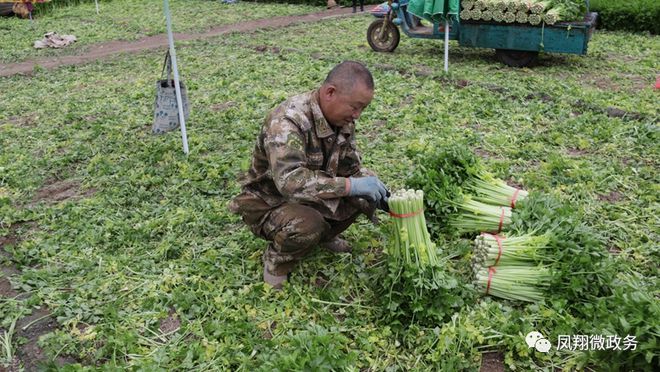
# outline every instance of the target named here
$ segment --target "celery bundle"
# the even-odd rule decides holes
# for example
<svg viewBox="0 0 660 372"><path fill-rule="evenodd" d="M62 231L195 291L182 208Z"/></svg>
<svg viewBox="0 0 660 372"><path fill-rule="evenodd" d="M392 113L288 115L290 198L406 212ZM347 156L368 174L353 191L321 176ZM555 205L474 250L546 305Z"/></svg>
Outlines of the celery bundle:
<svg viewBox="0 0 660 372"><path fill-rule="evenodd" d="M558 6L547 11L543 17L543 21L548 24L552 25L561 20L564 20L570 18L570 12L566 8L562 6Z"/></svg>
<svg viewBox="0 0 660 372"><path fill-rule="evenodd" d="M504 0L504 10L515 13L517 8L518 8L518 1L516 0Z"/></svg>
<svg viewBox="0 0 660 372"><path fill-rule="evenodd" d="M473 195L475 200L480 202L498 206L508 206L514 209L517 202L527 197L528 193L524 190L518 189L510 186L500 179L495 178L493 175L485 171L483 171L476 177L466 182L465 188Z"/></svg>
<svg viewBox="0 0 660 372"><path fill-rule="evenodd" d="M530 5L529 9L532 14L542 14L550 8L552 4L552 1L546 1L548 0L544 1L534 1L530 3Z"/></svg>
<svg viewBox="0 0 660 372"><path fill-rule="evenodd" d="M529 15L528 16L528 22L532 25L539 25L542 21L543 20L542 15L536 14L531 14Z"/></svg>
<svg viewBox="0 0 660 372"><path fill-rule="evenodd" d="M576 0L554 0L550 1L538 1L530 3L530 10L532 14L542 15L543 21L548 24L553 24L560 21L573 21L581 19L584 15L587 9L584 1Z"/></svg>
<svg viewBox="0 0 660 372"><path fill-rule="evenodd" d="M495 206L473 200L469 197L465 197L464 201L458 204L459 212L448 221L459 233L488 231L493 232L499 232L508 227L511 223L511 207Z"/></svg>
<svg viewBox="0 0 660 372"><path fill-rule="evenodd" d="M505 236L483 233L475 239L474 244L473 267L478 269L482 266L490 266L501 265L516 266L527 265L531 262L535 263L552 261L552 256L548 253L550 238L550 234L538 235Z"/></svg>
<svg viewBox="0 0 660 372"><path fill-rule="evenodd" d="M490 8L496 11L499 11L503 13L507 9L508 5L508 1L502 0L495 0L497 1L492 1L491 4Z"/></svg>
<svg viewBox="0 0 660 372"><path fill-rule="evenodd" d="M515 22L520 23L528 23L529 20L528 15L526 11L518 11L516 14Z"/></svg>
<svg viewBox="0 0 660 372"><path fill-rule="evenodd" d="M452 267L452 263L449 256L439 257L435 244L431 241L424 214L424 193L420 190L400 190L391 195L389 201L391 234L387 248L387 274L380 283L382 291L379 295L387 314L403 324L413 320L436 324L444 322L462 306L477 294L466 275L459 276L462 271Z"/></svg>
<svg viewBox="0 0 660 372"><path fill-rule="evenodd" d="M530 4L529 0L517 0L517 5L515 9L518 12L528 13Z"/></svg>
<svg viewBox="0 0 660 372"><path fill-rule="evenodd" d="M482 11L481 18L481 20L485 21L489 21L492 20L493 16L493 11L489 10L484 10L486 11Z"/></svg>
<svg viewBox="0 0 660 372"><path fill-rule="evenodd" d="M477 0L474 5L474 9L475 8L481 11L485 10L487 8L489 1L485 0Z"/></svg>
<svg viewBox="0 0 660 372"><path fill-rule="evenodd" d="M473 264L472 268L475 276L475 286L484 294L511 300L534 302L544 300L544 292L556 278L551 275L553 271L543 265L555 260L550 249L551 234L537 235L528 234L517 236L505 236L483 233L474 240Z"/></svg>
<svg viewBox="0 0 660 372"><path fill-rule="evenodd" d="M483 168L478 158L467 147L459 145L438 147L419 153L414 161L418 164L408 183L408 187L424 190L428 215L434 234L437 227L447 233L456 232L460 234L472 232L499 232L504 230L511 224L512 209L518 201L523 200L527 197L527 192L509 186L503 181L496 178Z"/></svg>
<svg viewBox="0 0 660 372"><path fill-rule="evenodd" d="M423 268L429 266L434 266L438 264L435 244L431 241L429 233L426 226L426 222L424 214L424 194L422 190L401 190L393 193L388 202L392 219L392 231L393 243L388 253L397 260L401 260L409 265L413 264L418 267Z"/></svg>
<svg viewBox="0 0 660 372"><path fill-rule="evenodd" d="M485 294L507 299L533 302L545 299L561 298L570 301L590 301L595 296L609 294L608 284L613 275L613 268L606 259L609 255L604 246L604 240L602 236L582 222L581 216L569 202L562 201L550 195L535 193L525 199L516 209L515 215L506 235L484 233L475 239L472 260L472 268L478 288Z"/></svg>
<svg viewBox="0 0 660 372"><path fill-rule="evenodd" d="M505 236L483 233L474 240L473 268L475 286L484 294L511 300L533 302L542 301L546 296L545 292L551 285L555 279L552 268L543 265L554 260L550 248L551 234L537 235L528 234L517 236Z"/></svg>
<svg viewBox="0 0 660 372"><path fill-rule="evenodd" d="M501 267L497 266L495 267L481 268L477 273L475 277L475 286L485 294L511 300L534 302L542 301L544 298L544 290L551 285L552 275L550 270L544 267L522 266L512 266Z"/></svg>

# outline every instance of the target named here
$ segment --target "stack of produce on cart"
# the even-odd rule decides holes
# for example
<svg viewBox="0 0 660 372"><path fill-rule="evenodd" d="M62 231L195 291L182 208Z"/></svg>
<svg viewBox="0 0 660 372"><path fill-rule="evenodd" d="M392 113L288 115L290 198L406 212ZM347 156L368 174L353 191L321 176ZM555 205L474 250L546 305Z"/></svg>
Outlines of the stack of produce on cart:
<svg viewBox="0 0 660 372"><path fill-rule="evenodd" d="M514 23L537 25L543 23L551 25L560 22L567 22L581 20L584 16L586 9L584 0L468 0L462 2L462 9L460 13L460 19L467 21L477 21Z"/></svg>

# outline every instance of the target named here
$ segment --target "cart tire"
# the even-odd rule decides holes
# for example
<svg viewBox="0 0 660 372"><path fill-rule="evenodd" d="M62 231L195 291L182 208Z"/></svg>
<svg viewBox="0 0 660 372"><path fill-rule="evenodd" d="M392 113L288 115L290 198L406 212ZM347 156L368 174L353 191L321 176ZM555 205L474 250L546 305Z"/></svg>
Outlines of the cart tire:
<svg viewBox="0 0 660 372"><path fill-rule="evenodd" d="M382 18L371 23L367 31L367 39L370 46L375 52L393 52L398 46L400 39L400 33L398 27L396 26L390 21L386 23ZM381 31L383 27L386 27L382 40L379 38Z"/></svg>
<svg viewBox="0 0 660 372"><path fill-rule="evenodd" d="M502 49L496 49L496 55L499 61L509 66L514 67L525 67L533 63L537 60L538 56L538 52L532 51L525 51Z"/></svg>

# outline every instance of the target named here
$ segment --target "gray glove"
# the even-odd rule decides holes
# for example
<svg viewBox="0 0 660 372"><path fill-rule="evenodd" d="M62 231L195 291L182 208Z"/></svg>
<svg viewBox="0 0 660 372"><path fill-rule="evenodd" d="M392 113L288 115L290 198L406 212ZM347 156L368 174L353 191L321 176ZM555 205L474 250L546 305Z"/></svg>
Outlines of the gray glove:
<svg viewBox="0 0 660 372"><path fill-rule="evenodd" d="M375 176L370 176L357 178L351 177L349 178L350 184L349 196L361 197L377 205L380 205L387 202L389 192L383 183Z"/></svg>

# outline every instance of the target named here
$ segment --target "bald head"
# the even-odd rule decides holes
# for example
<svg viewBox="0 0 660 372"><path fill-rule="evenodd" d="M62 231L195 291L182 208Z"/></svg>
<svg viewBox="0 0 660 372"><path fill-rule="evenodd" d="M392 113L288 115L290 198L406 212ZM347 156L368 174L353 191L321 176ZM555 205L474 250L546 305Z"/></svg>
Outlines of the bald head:
<svg viewBox="0 0 660 372"><path fill-rule="evenodd" d="M355 122L372 100L374 95L374 83L372 75L364 65L358 62L350 61L345 61L334 67L330 72L319 90L319 104L324 116L329 123L334 126L339 127Z"/></svg>
<svg viewBox="0 0 660 372"><path fill-rule="evenodd" d="M342 93L350 94L357 84L359 83L369 90L374 91L374 83L373 78L369 70L361 63L353 61L344 61L333 68L329 73L324 81L323 85L333 85Z"/></svg>

